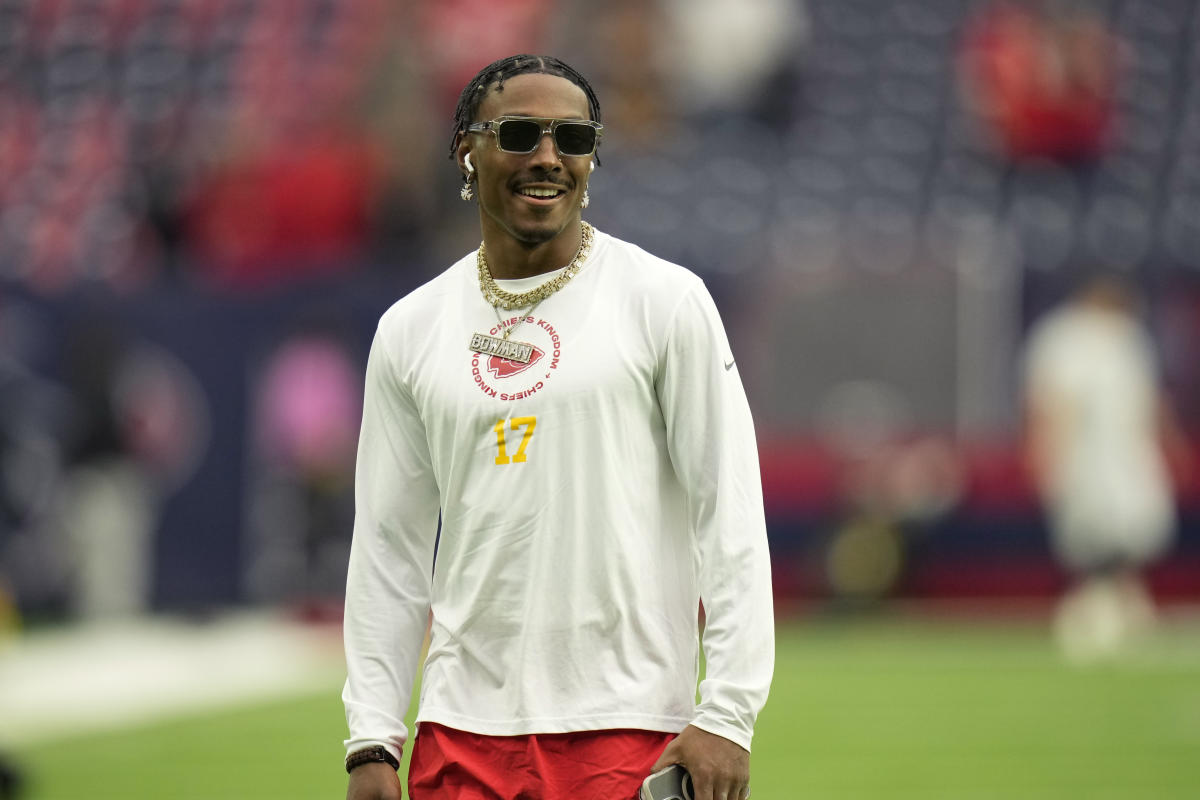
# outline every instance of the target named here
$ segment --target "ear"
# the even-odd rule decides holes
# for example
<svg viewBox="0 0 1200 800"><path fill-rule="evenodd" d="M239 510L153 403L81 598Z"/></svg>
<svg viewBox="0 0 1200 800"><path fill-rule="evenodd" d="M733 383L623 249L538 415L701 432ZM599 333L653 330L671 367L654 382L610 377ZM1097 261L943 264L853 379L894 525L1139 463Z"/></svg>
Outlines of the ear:
<svg viewBox="0 0 1200 800"><path fill-rule="evenodd" d="M465 177L468 173L467 163L471 153L471 147L465 136L459 142L456 148L455 157L460 173ZM472 169L478 169L472 159L471 164Z"/></svg>

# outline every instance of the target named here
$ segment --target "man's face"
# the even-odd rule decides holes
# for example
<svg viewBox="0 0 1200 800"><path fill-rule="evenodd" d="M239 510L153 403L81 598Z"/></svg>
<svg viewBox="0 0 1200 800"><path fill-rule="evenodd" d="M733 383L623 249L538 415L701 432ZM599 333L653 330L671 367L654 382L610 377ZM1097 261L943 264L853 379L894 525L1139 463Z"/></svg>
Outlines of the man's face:
<svg viewBox="0 0 1200 800"><path fill-rule="evenodd" d="M458 150L459 165L468 151L477 176L477 192L484 227L495 226L526 246L534 246L551 240L579 218L582 198L590 171L592 156L559 156L551 135L543 135L533 153L517 154L499 151L493 132L467 133ZM517 116L590 120L588 102L584 91L566 78L530 72L512 77L504 82L502 92L492 88L481 103L475 121L489 121L501 116ZM558 191L554 197L535 197L525 193L532 189L552 189Z"/></svg>

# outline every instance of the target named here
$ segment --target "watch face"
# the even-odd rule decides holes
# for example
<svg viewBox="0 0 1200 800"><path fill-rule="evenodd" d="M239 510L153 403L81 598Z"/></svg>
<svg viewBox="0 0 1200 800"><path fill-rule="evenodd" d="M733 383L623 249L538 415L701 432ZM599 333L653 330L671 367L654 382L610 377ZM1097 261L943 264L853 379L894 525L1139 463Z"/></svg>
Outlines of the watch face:
<svg viewBox="0 0 1200 800"><path fill-rule="evenodd" d="M685 768L680 765L673 765L651 775L644 781L641 793L642 800L693 800L694 794L692 780Z"/></svg>

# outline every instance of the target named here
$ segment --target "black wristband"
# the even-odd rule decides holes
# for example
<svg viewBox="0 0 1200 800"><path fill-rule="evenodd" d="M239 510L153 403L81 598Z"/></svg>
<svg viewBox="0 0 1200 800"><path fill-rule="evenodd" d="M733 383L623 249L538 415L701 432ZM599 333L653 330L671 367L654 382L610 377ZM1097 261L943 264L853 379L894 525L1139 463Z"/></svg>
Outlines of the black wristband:
<svg viewBox="0 0 1200 800"><path fill-rule="evenodd" d="M363 764L377 762L387 763L394 770L398 770L400 764L393 755L383 746L375 745L351 753L346 759L345 766L347 773Z"/></svg>

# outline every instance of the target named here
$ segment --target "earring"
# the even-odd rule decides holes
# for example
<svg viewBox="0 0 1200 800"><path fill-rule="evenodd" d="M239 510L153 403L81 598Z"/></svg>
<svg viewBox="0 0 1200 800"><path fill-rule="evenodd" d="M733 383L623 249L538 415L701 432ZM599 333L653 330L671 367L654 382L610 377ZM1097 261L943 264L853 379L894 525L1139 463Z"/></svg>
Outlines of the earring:
<svg viewBox="0 0 1200 800"><path fill-rule="evenodd" d="M587 208L590 203L590 199L587 188L585 189L581 201L581 208Z"/></svg>
<svg viewBox="0 0 1200 800"><path fill-rule="evenodd" d="M463 185L460 190L460 196L463 201L470 201L473 197L473 188L472 184L475 170L470 160L469 152L464 158L464 164L466 171Z"/></svg>

